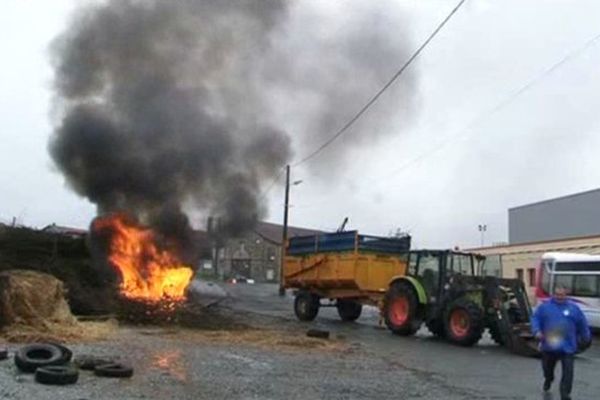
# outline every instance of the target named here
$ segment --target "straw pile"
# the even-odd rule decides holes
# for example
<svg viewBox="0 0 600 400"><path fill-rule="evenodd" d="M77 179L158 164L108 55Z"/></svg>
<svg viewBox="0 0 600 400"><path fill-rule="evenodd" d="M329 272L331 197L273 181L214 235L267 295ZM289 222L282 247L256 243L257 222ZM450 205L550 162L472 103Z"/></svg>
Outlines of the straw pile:
<svg viewBox="0 0 600 400"><path fill-rule="evenodd" d="M106 335L112 329L106 324L82 324L73 316L65 299L65 290L62 282L50 275L34 271L22 270L8 270L0 273L0 334L8 341L38 341L51 340L56 341L73 340L96 339Z"/></svg>

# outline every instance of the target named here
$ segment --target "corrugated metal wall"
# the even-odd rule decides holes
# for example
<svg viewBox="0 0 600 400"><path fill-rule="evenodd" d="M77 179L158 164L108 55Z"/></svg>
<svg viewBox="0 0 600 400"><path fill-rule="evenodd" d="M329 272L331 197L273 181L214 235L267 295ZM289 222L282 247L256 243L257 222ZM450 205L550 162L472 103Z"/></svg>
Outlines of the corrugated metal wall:
<svg viewBox="0 0 600 400"><path fill-rule="evenodd" d="M512 244L579 237L583 236L600 235L600 189L564 197L509 209L509 242Z"/></svg>

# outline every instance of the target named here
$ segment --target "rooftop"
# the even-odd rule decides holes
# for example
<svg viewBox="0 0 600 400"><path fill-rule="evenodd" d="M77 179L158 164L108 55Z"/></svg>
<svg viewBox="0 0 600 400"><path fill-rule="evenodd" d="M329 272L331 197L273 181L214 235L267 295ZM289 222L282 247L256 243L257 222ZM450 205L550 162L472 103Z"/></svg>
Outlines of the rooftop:
<svg viewBox="0 0 600 400"><path fill-rule="evenodd" d="M508 209L510 210L508 211L540 205L541 204L564 200L588 195L593 193L596 194L596 193L600 194L600 188L595 189L568 195L558 197L550 199L543 200L527 204L513 207Z"/></svg>
<svg viewBox="0 0 600 400"><path fill-rule="evenodd" d="M282 244L283 226L279 224L270 223L270 222L259 221L253 231L265 239L278 244ZM297 236L312 235L320 233L323 233L323 231L313 229L296 227L292 226L288 226L288 237L291 238Z"/></svg>

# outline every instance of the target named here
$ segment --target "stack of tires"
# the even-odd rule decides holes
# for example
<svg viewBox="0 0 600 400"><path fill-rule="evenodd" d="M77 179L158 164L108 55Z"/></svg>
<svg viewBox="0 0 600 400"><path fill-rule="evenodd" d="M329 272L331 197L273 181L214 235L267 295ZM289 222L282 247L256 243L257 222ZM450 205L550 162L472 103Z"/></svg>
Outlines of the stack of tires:
<svg viewBox="0 0 600 400"><path fill-rule="evenodd" d="M75 384L79 377L79 369L86 370L93 370L96 376L126 378L133 376L133 368L110 360L86 356L71 362L73 358L73 352L65 346L55 343L40 343L22 346L14 355L14 363L21 372L35 374L36 382L49 385L64 385ZM8 350L1 348L0 353L0 360L8 358Z"/></svg>

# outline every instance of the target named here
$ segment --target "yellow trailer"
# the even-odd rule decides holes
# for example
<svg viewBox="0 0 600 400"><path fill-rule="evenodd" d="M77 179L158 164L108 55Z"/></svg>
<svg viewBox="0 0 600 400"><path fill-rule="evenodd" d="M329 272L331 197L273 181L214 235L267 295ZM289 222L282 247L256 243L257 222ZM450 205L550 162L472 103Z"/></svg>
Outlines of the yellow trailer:
<svg viewBox="0 0 600 400"><path fill-rule="evenodd" d="M344 320L356 320L360 315L363 304L380 306L392 280L406 275L408 255L410 248L410 237L389 238L361 235L356 231L298 237L290 239L286 245L283 272L283 287L297 289L294 307L296 315L302 320L311 320L315 318L321 305L321 299L328 299L337 307L340 317Z"/></svg>

